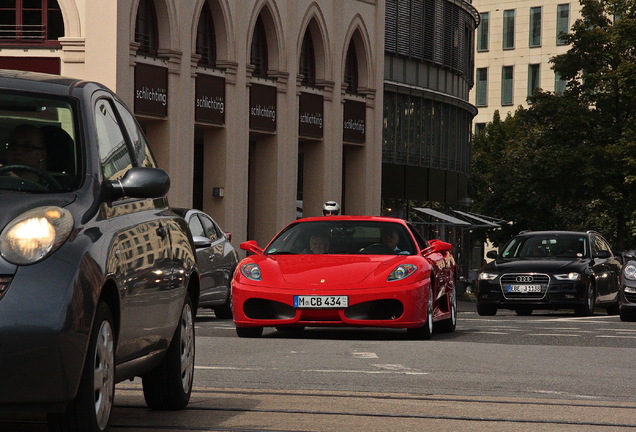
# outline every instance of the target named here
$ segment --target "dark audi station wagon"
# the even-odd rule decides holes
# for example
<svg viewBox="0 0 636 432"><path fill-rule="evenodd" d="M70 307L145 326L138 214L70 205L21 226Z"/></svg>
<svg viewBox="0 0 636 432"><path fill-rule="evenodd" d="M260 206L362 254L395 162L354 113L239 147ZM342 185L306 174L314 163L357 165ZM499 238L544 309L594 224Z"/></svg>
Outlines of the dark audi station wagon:
<svg viewBox="0 0 636 432"><path fill-rule="evenodd" d="M495 315L498 309L514 309L518 315L530 315L535 309L573 309L578 316L592 315L596 306L605 308L609 314L618 314L618 291L621 262L616 258L606 240L597 232L547 231L531 231L521 233L508 241L500 250L499 255L494 251L489 252L488 258L496 258L482 268L477 279L477 310L480 315Z"/></svg>
<svg viewBox="0 0 636 432"><path fill-rule="evenodd" d="M108 430L116 382L141 376L146 403L154 409L178 409L186 406L190 398L194 368L194 317L199 296L199 281L192 237L184 220L169 209L166 196L170 183L168 175L156 165L140 127L123 103L108 89L96 83L34 73L0 70L0 411L46 413L50 430L101 432Z"/></svg>

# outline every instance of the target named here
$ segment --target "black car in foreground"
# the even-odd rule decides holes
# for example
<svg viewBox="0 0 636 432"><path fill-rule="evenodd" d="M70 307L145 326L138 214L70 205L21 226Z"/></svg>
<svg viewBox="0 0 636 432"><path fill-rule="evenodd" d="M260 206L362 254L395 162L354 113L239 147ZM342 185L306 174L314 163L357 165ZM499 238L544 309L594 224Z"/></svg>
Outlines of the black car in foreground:
<svg viewBox="0 0 636 432"><path fill-rule="evenodd" d="M499 254L493 251L486 256L495 259L483 267L478 275L476 288L477 310L480 315L495 315L498 309L506 309L515 310L518 315L529 315L536 309L573 309L578 316L592 315L596 306L604 307L609 314L618 314L618 292L621 263L613 253L606 240L596 232L548 231L523 232L509 240L500 250Z"/></svg>
<svg viewBox="0 0 636 432"><path fill-rule="evenodd" d="M622 270L620 279L619 308L620 317L622 321L636 321L636 250L632 250L623 254L624 264Z"/></svg>
<svg viewBox="0 0 636 432"><path fill-rule="evenodd" d="M92 432L108 430L116 382L140 376L147 405L156 409L179 409L189 404L194 368L194 318L199 296L199 281L193 242L185 220L170 210L166 197L170 183L167 173L157 167L145 138L134 117L111 91L99 84L50 75L0 70L0 287L0 411L47 413L50 430Z"/></svg>

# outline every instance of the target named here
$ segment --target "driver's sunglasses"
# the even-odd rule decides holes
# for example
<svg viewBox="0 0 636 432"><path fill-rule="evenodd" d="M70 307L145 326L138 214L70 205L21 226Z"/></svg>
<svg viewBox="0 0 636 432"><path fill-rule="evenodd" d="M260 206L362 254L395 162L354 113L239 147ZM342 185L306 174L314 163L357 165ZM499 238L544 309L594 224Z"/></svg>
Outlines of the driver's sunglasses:
<svg viewBox="0 0 636 432"><path fill-rule="evenodd" d="M21 150L25 152L30 152L34 150L42 150L45 148L43 147L39 147L29 143L23 143L10 142L6 143L6 149L13 151L20 150Z"/></svg>
<svg viewBox="0 0 636 432"><path fill-rule="evenodd" d="M324 216L332 216L337 215L337 212L335 211L330 211L326 210L324 213Z"/></svg>

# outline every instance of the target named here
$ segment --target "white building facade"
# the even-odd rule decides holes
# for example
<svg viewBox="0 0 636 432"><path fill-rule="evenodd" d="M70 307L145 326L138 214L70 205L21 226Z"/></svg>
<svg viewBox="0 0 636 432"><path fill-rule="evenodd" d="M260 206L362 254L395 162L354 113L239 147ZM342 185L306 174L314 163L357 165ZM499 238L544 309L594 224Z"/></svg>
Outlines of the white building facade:
<svg viewBox="0 0 636 432"><path fill-rule="evenodd" d="M319 215L323 201L338 200L348 214L380 214L381 195L384 34L385 0L128 0L106 1L80 0L42 0L42 6L32 7L28 0L17 0L1 11L3 21L0 33L0 68L33 70L98 81L110 87L127 103L144 129L160 166L169 173L173 184L168 196L172 206L200 208L213 216L226 231L232 232L235 244L250 238L263 243L297 216L297 203L302 201L303 215Z"/></svg>

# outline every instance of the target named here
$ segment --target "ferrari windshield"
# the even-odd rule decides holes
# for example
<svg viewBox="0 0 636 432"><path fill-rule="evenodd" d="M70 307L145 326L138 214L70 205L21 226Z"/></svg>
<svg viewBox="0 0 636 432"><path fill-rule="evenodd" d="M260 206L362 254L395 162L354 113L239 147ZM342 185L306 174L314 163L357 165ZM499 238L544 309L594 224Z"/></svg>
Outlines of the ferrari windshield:
<svg viewBox="0 0 636 432"><path fill-rule="evenodd" d="M292 224L277 236L266 248L266 254L353 254L392 255L399 254L414 254L417 249L407 228L403 225L398 223L374 221L348 221L336 220L334 221L321 221L299 222Z"/></svg>
<svg viewBox="0 0 636 432"><path fill-rule="evenodd" d="M0 189L44 193L70 191L76 183L78 170L78 152L76 147L75 124L72 106L67 100L39 95L10 92L0 92Z"/></svg>
<svg viewBox="0 0 636 432"><path fill-rule="evenodd" d="M550 233L545 235L519 236L512 239L505 245L501 254L502 258L507 260L522 259L550 259L559 258L574 259L587 257L588 245L588 240L586 236L566 233L561 234L557 233Z"/></svg>

